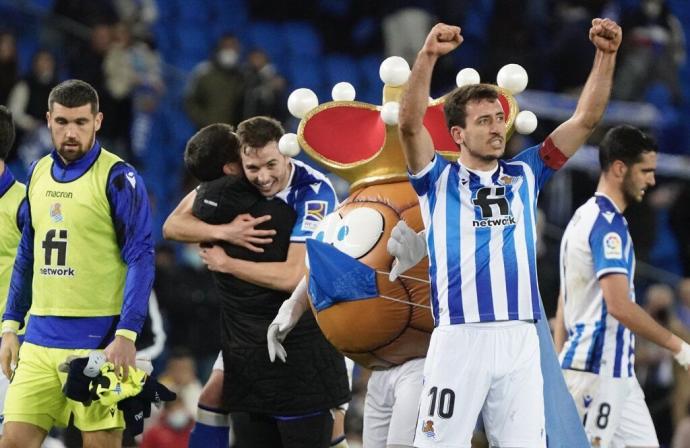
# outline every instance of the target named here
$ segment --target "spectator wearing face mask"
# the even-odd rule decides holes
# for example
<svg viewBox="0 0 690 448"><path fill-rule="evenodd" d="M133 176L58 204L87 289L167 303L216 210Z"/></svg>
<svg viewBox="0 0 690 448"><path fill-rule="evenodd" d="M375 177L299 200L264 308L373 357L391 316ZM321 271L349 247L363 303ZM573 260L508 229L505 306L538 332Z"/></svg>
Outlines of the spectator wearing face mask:
<svg viewBox="0 0 690 448"><path fill-rule="evenodd" d="M160 447L173 448L187 448L189 441L189 437L193 423L192 417L188 410L186 409L182 400L178 398L177 400L170 402L166 402L157 422L144 432L142 442L139 448L156 448Z"/></svg>
<svg viewBox="0 0 690 448"><path fill-rule="evenodd" d="M235 125L241 120L244 94L245 80L239 63L241 48L240 42L234 35L225 34L218 41L212 58L199 64L193 72L185 93L185 108L189 117L197 127L201 128L213 123L224 123Z"/></svg>

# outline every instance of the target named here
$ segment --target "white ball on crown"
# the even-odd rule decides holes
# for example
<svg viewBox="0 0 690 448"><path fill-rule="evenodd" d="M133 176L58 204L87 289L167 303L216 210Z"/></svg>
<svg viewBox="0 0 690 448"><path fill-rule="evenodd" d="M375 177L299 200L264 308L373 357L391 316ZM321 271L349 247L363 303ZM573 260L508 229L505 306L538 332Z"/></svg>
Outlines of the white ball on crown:
<svg viewBox="0 0 690 448"><path fill-rule="evenodd" d="M399 103L391 101L384 104L381 108L380 114L383 122L388 125L398 125L399 107Z"/></svg>
<svg viewBox="0 0 690 448"><path fill-rule="evenodd" d="M520 112L516 117L515 123L515 127L518 133L525 135L530 134L537 128L538 120L536 116L533 112L525 110Z"/></svg>
<svg viewBox="0 0 690 448"><path fill-rule="evenodd" d="M300 88L295 90L289 95L287 105L290 113L297 118L301 119L311 110L318 106L318 99L315 93L311 90L307 88Z"/></svg>
<svg viewBox="0 0 690 448"><path fill-rule="evenodd" d="M497 75L497 85L506 89L514 95L522 92L526 87L528 83L528 75L525 69L521 66L517 64L507 64L500 69Z"/></svg>
<svg viewBox="0 0 690 448"><path fill-rule="evenodd" d="M387 58L380 64L379 75L385 85L395 87L406 83L410 75L410 67L406 60L399 56L392 56Z"/></svg>
<svg viewBox="0 0 690 448"><path fill-rule="evenodd" d="M331 94L334 101L352 101L355 99L356 93L355 89L353 85L347 82L340 82L335 84L332 90Z"/></svg>
<svg viewBox="0 0 690 448"><path fill-rule="evenodd" d="M281 154L290 157L295 157L300 151L300 147L298 142L297 135L293 133L285 133L280 139L278 143L278 147Z"/></svg>

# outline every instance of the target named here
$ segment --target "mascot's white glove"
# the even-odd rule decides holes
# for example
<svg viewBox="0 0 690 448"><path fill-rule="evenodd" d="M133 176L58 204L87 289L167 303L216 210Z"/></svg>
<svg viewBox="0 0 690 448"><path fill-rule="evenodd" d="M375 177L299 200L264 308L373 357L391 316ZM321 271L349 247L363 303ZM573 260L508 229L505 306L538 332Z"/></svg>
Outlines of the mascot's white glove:
<svg viewBox="0 0 690 448"><path fill-rule="evenodd" d="M276 357L285 363L287 355L282 343L290 331L292 330L308 307L307 281L304 276L293 292L289 299L283 302L276 317L268 327L267 336L268 351L271 362L275 362Z"/></svg>
<svg viewBox="0 0 690 448"><path fill-rule="evenodd" d="M390 237L387 243L387 249L390 255L395 257L389 276L389 281L393 281L402 273L413 267L423 259L427 254L426 241L423 230L418 234L412 229L401 219L393 229Z"/></svg>
<svg viewBox="0 0 690 448"><path fill-rule="evenodd" d="M690 346L687 342L682 342L681 349L678 353L673 356L679 364L687 370L690 365Z"/></svg>

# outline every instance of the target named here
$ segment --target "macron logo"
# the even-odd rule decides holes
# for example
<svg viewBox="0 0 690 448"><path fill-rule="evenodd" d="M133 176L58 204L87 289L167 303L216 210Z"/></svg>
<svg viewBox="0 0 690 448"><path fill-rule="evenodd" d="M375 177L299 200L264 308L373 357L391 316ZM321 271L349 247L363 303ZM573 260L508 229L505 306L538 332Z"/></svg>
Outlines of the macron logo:
<svg viewBox="0 0 690 448"><path fill-rule="evenodd" d="M312 183L314 184L310 184L311 189L313 190L315 194L318 194L321 187L321 183Z"/></svg>
<svg viewBox="0 0 690 448"><path fill-rule="evenodd" d="M127 181L131 184L132 188L136 188L136 180L135 176L133 172L128 172L126 175L126 177Z"/></svg>
<svg viewBox="0 0 690 448"><path fill-rule="evenodd" d="M588 408L592 402L593 400L593 398L589 395L587 395L583 397L583 400L585 408Z"/></svg>
<svg viewBox="0 0 690 448"><path fill-rule="evenodd" d="M610 224L612 223L614 216L615 218L615 213L613 212L603 212L602 214L604 217L608 222Z"/></svg>

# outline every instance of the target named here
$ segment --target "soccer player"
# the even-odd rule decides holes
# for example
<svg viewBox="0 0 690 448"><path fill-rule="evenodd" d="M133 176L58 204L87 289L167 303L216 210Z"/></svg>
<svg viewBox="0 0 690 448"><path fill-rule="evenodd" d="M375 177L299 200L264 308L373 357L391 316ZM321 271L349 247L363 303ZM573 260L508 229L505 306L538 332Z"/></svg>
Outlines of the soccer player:
<svg viewBox="0 0 690 448"><path fill-rule="evenodd" d="M443 446L469 447L477 416L482 413L490 444L498 446L546 447L543 384L538 336L534 321L542 318L537 283L535 239L536 202L539 191L552 174L583 144L603 115L610 94L616 54L622 38L621 28L609 19L594 19L588 36L596 48L594 64L572 117L555 129L542 144L525 150L512 160L500 160L505 151L506 131L505 116L494 87L475 85L459 88L447 97L444 111L450 134L460 149L458 163L452 163L437 155L430 136L422 122L428 103L431 76L436 60L461 45L463 39L458 27L440 24L433 27L418 55L400 104L399 133L413 186L419 197L428 246L432 310L436 326L432 335L424 369L424 388L421 396L415 443L420 448Z"/></svg>
<svg viewBox="0 0 690 448"><path fill-rule="evenodd" d="M153 279L154 261L149 204L143 181L132 167L100 146L95 136L103 120L96 90L81 80L68 80L55 87L49 95L47 120L55 150L31 166L27 189L28 217L23 229L12 276L6 311L3 318L0 363L6 376L14 375L7 394L5 406L5 432L0 447L38 448L53 425L65 426L72 413L75 426L82 431L85 447L120 447L125 416L115 406L85 405L67 399L61 390L67 375L57 370L69 355L86 356L92 350L100 348L114 365L117 374L126 379L129 367L135 365L135 339L145 319ZM30 307L31 313L21 351L16 333Z"/></svg>
<svg viewBox="0 0 690 448"><path fill-rule="evenodd" d="M301 354L289 369L270 364L265 349L266 328L289 292L275 286L270 288L270 279L263 285L239 276L216 272L216 279L223 301L223 360L219 359L200 399L200 416L203 422L194 429L190 446L200 446L204 439L220 440L221 427L227 433L225 409L238 413L233 414L237 438L249 446L329 446L333 421L329 409L347 401L349 395L342 357L325 341L312 316L300 322L300 331L291 343ZM274 269L285 275L291 273L290 269L279 270L288 263L295 244L295 219L299 209L312 210L300 201L298 206L288 200L274 200L257 189L249 179L224 177L201 185L195 195L193 210L195 216L203 218L204 224L189 214L189 207L180 205L166 223L165 236L194 242L214 240L214 227L233 218L228 209L252 213L243 217L248 224L256 216L272 216L269 224L278 231L270 245L263 239L253 240L252 244L262 244L263 252L256 252L257 246L240 248L229 245L219 245L202 251L220 250L223 257L256 265L265 270ZM264 169L270 179L287 184L288 180L300 179L292 185L294 195L310 200L310 194L322 191L324 200L335 201L335 195L328 181L320 174L278 153L277 142L283 132L279 122L265 117L257 117L241 123L238 132L244 153L249 144L260 154L268 152L271 156ZM192 160L188 150L186 157L187 166ZM306 377L314 379L310 384L304 383ZM305 230L315 217L310 215ZM302 173L292 165L306 169ZM259 231L260 227L250 228L245 230ZM270 236L265 233L254 238ZM225 396L220 400L221 388ZM244 207L238 202L243 197ZM240 157L239 147L236 156Z"/></svg>
<svg viewBox="0 0 690 448"><path fill-rule="evenodd" d="M13 144L15 137L15 128L11 112L4 106L0 106L0 226L3 230L0 239L0 310L4 312L7 295L9 288L11 273L24 222L26 217L25 186L15 180L14 176L4 162ZM4 406L5 396L9 383L8 378L0 372L0 416ZM2 426L0 426L0 434L2 434ZM24 333L23 328L20 335Z"/></svg>
<svg viewBox="0 0 690 448"><path fill-rule="evenodd" d="M559 355L568 387L574 399L592 446L659 447L652 420L634 371L634 351L635 333L671 351L679 363L687 369L690 364L690 346L659 324L636 303L634 284L635 258L633 245L623 213L629 204L642 201L647 189L655 185L656 143L639 129L629 126L618 126L608 131L600 145L599 160L602 171L595 195L576 211L563 235L560 258L561 296L559 312L563 317L568 336ZM556 342L560 346L564 337L562 331Z"/></svg>

